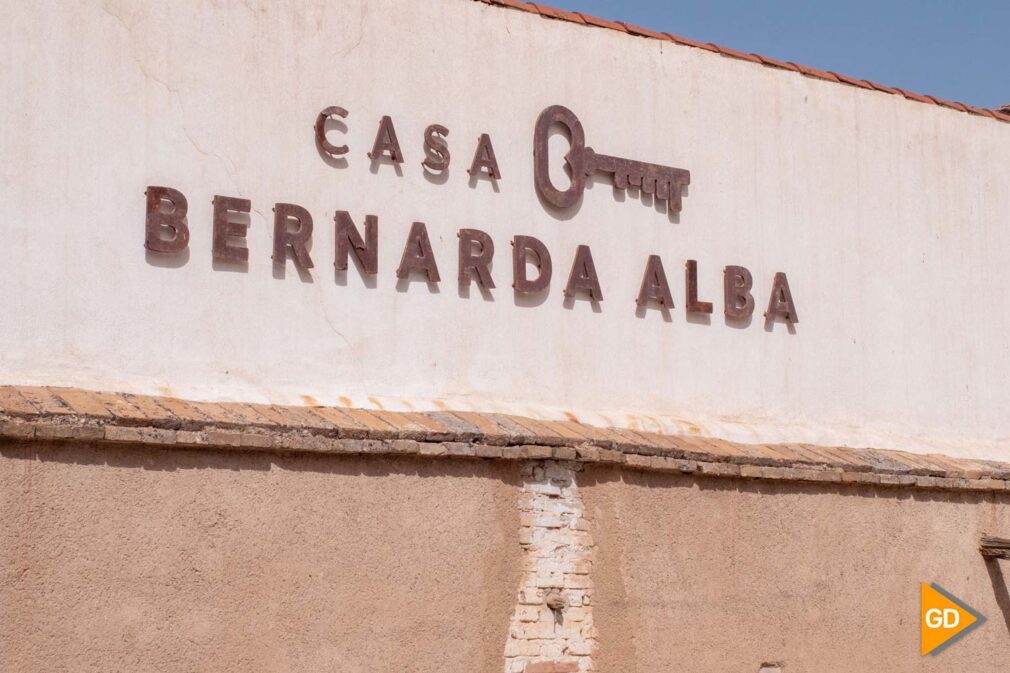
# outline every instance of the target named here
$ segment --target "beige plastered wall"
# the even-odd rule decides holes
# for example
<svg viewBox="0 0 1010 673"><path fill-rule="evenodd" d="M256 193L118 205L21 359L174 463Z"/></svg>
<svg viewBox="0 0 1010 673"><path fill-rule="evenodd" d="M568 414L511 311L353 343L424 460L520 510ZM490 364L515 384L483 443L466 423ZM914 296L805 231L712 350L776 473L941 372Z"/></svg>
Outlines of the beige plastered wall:
<svg viewBox="0 0 1010 673"><path fill-rule="evenodd" d="M980 533L1010 530L1010 510L1006 496L935 492L922 494L897 489L765 483L727 479L694 479L656 473L593 469L582 478L581 491L596 543L594 618L599 632L598 671L671 671L698 672L759 671L762 663L782 663L784 671L831 673L886 671L1004 671L1010 656L1010 602L1003 573L1010 573L1007 562L985 562L977 550ZM935 657L919 655L919 582L937 583L982 613L989 621Z"/></svg>
<svg viewBox="0 0 1010 673"><path fill-rule="evenodd" d="M292 455L13 443L0 447L0 671L213 671L253 673L336 671L498 672L506 670L506 645L515 632L529 575L521 543L523 491L530 488L521 463L479 460ZM756 671L766 662L783 662L785 671L1003 671L1010 651L1010 599L999 563L985 563L976 550L979 535L1010 530L1007 496L832 485L764 484L747 480L692 478L622 469L576 468L574 498L592 545L588 556L592 602L580 609L593 620L591 666L594 671ZM935 658L918 655L918 582L937 582L990 619L974 633Z"/></svg>
<svg viewBox="0 0 1010 673"><path fill-rule="evenodd" d="M0 669L6 673L264 672L498 671L519 577L515 464L342 458L75 447L6 446L0 459Z"/></svg>

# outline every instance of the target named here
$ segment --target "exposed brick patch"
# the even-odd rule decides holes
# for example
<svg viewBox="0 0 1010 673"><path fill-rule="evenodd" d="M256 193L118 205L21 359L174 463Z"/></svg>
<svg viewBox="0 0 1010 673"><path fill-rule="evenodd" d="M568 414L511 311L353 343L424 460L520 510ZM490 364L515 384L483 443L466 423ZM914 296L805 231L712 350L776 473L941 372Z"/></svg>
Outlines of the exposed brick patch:
<svg viewBox="0 0 1010 673"><path fill-rule="evenodd" d="M583 514L583 503L575 480L582 465L573 462L548 460L528 463L523 466L523 485L519 495L520 523L518 538L524 553L524 572L505 647L505 673L573 673L592 670L592 654L596 645L596 631L592 617L593 592L592 571L594 542Z"/></svg>

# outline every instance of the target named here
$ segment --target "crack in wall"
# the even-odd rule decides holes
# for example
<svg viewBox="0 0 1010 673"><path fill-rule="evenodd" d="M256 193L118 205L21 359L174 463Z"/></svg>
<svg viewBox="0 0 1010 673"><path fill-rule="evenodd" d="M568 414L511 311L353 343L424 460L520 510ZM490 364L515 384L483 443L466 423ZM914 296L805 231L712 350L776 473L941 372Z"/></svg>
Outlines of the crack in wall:
<svg viewBox="0 0 1010 673"><path fill-rule="evenodd" d="M129 24L125 18L109 7L109 3L105 1L102 5L102 11L113 19L125 31L129 45L129 56L146 81L154 82L164 88L178 109L180 117L180 128L183 134L192 147L201 155L218 160L224 168L226 174L236 192L240 191L234 176L235 167L226 157L210 150L204 149L193 136L185 123L186 113L182 98L181 92L152 71L143 60L137 55L134 31L135 27Z"/></svg>

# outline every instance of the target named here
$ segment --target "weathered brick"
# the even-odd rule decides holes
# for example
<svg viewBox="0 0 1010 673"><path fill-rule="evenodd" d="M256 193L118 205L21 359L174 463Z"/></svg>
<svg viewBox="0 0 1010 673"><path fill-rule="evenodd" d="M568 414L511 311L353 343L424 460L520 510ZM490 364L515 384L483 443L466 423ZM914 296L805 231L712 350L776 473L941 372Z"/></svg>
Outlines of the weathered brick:
<svg viewBox="0 0 1010 673"><path fill-rule="evenodd" d="M540 619L542 610L545 609L535 605L525 605L520 607L516 611L516 617L522 622L535 622Z"/></svg>
<svg viewBox="0 0 1010 673"><path fill-rule="evenodd" d="M612 463L623 463L625 460L625 455L621 451L601 448L599 451L599 457L601 462Z"/></svg>
<svg viewBox="0 0 1010 673"><path fill-rule="evenodd" d="M237 447L242 446L242 433L238 432L218 430L207 430L207 443L213 446L224 446Z"/></svg>
<svg viewBox="0 0 1010 673"><path fill-rule="evenodd" d="M281 424L287 427L312 430L329 431L335 430L336 426L320 415L312 412L310 408L290 405L272 405L265 410L261 405L254 407L256 411L277 420ZM268 409L274 413L270 414Z"/></svg>
<svg viewBox="0 0 1010 673"><path fill-rule="evenodd" d="M418 444L420 454L428 456L442 456L448 453L446 445L444 443L436 442L423 442Z"/></svg>
<svg viewBox="0 0 1010 673"><path fill-rule="evenodd" d="M371 439L392 439L399 436L397 429L385 421L376 416L368 410L352 408L344 408L342 410L367 429L367 436Z"/></svg>
<svg viewBox="0 0 1010 673"><path fill-rule="evenodd" d="M207 434L205 431L198 431L176 430L176 443L182 445L208 445Z"/></svg>
<svg viewBox="0 0 1010 673"><path fill-rule="evenodd" d="M341 441L342 452L347 453L370 454L377 454L389 452L385 441L381 440L365 439L363 440L351 439ZM412 453L416 453L416 449Z"/></svg>
<svg viewBox="0 0 1010 673"><path fill-rule="evenodd" d="M106 407L118 421L134 424L141 423L158 427L178 427L179 419L165 407L157 403L154 397L124 393L122 394L109 394L101 398Z"/></svg>
<svg viewBox="0 0 1010 673"><path fill-rule="evenodd" d="M19 392L17 388L6 386L0 386L0 406L6 414L17 416L34 416L40 413L39 407L33 403Z"/></svg>
<svg viewBox="0 0 1010 673"><path fill-rule="evenodd" d="M578 455L576 449L573 447L562 447L553 447L552 454L555 459L562 460L573 461L577 459Z"/></svg>
<svg viewBox="0 0 1010 673"><path fill-rule="evenodd" d="M552 457L552 447L550 446L528 444L520 447L522 457L528 459L548 459Z"/></svg>
<svg viewBox="0 0 1010 673"><path fill-rule="evenodd" d="M474 447L476 456L482 458L501 458L503 453L502 447L483 444L476 444Z"/></svg>
<svg viewBox="0 0 1010 673"><path fill-rule="evenodd" d="M33 386L22 386L17 389L22 396L33 404L42 414L63 415L67 415L75 413L70 406L66 404L63 400L56 396L53 391L45 387Z"/></svg>
<svg viewBox="0 0 1010 673"><path fill-rule="evenodd" d="M741 469L740 465L732 463L700 463L699 465L701 474L716 476L726 476L735 477L741 475Z"/></svg>
<svg viewBox="0 0 1010 673"><path fill-rule="evenodd" d="M511 443L511 439L517 431L521 434L526 433L525 429L513 428L511 424L507 426L500 425L491 415L474 412L458 411L447 412L476 428L482 442L491 445L501 445Z"/></svg>
<svg viewBox="0 0 1010 673"><path fill-rule="evenodd" d="M465 420L456 414L445 411L435 411L431 412L424 412L419 415L430 419L449 431L455 441L472 443L479 439L483 434L480 428L472 423Z"/></svg>
<svg viewBox="0 0 1010 673"><path fill-rule="evenodd" d="M573 659L566 659L564 660L529 662L526 666L523 673L575 673L579 671L579 664L577 660Z"/></svg>
<svg viewBox="0 0 1010 673"><path fill-rule="evenodd" d="M174 418L185 426L204 425L210 422L211 419L205 414L195 408L185 401L180 399L167 397L151 398L151 400L170 413Z"/></svg>
<svg viewBox="0 0 1010 673"><path fill-rule="evenodd" d="M240 444L242 447L257 448L273 448L273 441L271 436L263 434L258 434L243 432L240 437Z"/></svg>
<svg viewBox="0 0 1010 673"><path fill-rule="evenodd" d="M73 423L64 425L54 424L37 424L35 430L35 438L41 440L59 440L92 441L103 440L105 436L104 427L96 425L86 425Z"/></svg>
<svg viewBox="0 0 1010 673"><path fill-rule="evenodd" d="M563 435L557 430L550 428L544 423L535 419L516 416L507 416L511 422L524 428L529 431L529 438L523 443L552 446L560 446L574 444L582 441Z"/></svg>
<svg viewBox="0 0 1010 673"><path fill-rule="evenodd" d="M513 460L522 459L525 457L524 452L524 446L502 446L502 456L504 459Z"/></svg>
<svg viewBox="0 0 1010 673"><path fill-rule="evenodd" d="M363 439L369 436L369 428L343 409L332 407L307 407L304 411L320 416L337 430L339 436L354 439Z"/></svg>
<svg viewBox="0 0 1010 673"><path fill-rule="evenodd" d="M629 466L637 468L652 468L651 457L646 455L634 454L625 454L625 461Z"/></svg>
<svg viewBox="0 0 1010 673"><path fill-rule="evenodd" d="M446 453L451 456L456 456L471 457L475 456L475 451L472 444L461 442L445 442Z"/></svg>
<svg viewBox="0 0 1010 673"><path fill-rule="evenodd" d="M252 427L275 428L278 424L268 419L264 416L256 411L252 406L247 403L229 402L219 402L218 405L226 412L232 416L241 419L243 426Z"/></svg>
<svg viewBox="0 0 1010 673"><path fill-rule="evenodd" d="M104 437L107 442L123 442L145 444L153 443L160 444L170 444L176 442L176 430L146 427L107 425L104 429Z"/></svg>
<svg viewBox="0 0 1010 673"><path fill-rule="evenodd" d="M34 437L36 428L35 424L22 422L0 422L0 436L10 439L25 440L30 439Z"/></svg>
<svg viewBox="0 0 1010 673"><path fill-rule="evenodd" d="M60 388L55 387L48 389L63 401L76 415L89 416L106 419L111 419L112 415L105 406L93 393L73 388Z"/></svg>

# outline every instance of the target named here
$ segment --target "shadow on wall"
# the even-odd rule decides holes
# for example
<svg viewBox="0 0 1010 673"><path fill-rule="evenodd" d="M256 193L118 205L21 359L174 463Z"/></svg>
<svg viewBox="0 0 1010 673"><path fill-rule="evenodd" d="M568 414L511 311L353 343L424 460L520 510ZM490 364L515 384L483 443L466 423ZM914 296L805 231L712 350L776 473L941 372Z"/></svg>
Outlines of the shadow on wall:
<svg viewBox="0 0 1010 673"><path fill-rule="evenodd" d="M987 571L993 588L997 604L1001 612L1004 624L1007 630L1010 635L1010 591L1008 591L1007 583L1001 567L999 559L993 558L987 558L985 562Z"/></svg>
<svg viewBox="0 0 1010 673"><path fill-rule="evenodd" d="M506 483L520 485L519 466L526 461L461 457L424 457L413 454L334 454L288 451L275 453L261 450L186 449L182 448L160 449L128 444L116 446L83 442L43 441L22 442L0 441L0 457L84 465L101 465L118 468L169 471L209 469L267 471L276 468L281 470L381 477L390 475L453 476L502 480ZM988 503L1010 505L1010 496L985 492L936 490L859 484L792 482L658 472L589 464L579 475L578 486L585 487L614 482L653 489L697 489L705 491L766 495L796 494L813 496L836 495L850 497L973 505ZM1001 569L997 566L989 572L1002 578ZM1010 596L1006 595L1006 612L1010 613Z"/></svg>
<svg viewBox="0 0 1010 673"><path fill-rule="evenodd" d="M825 482L801 482L693 475L594 466L589 468L580 476L579 485L585 487L617 481L630 485L655 489L697 489L702 491L725 492L764 495L782 495L791 494L815 496L831 495L916 502L936 502L969 505L992 503L1010 505L1010 494L1005 495L981 492L944 490Z"/></svg>
<svg viewBox="0 0 1010 673"><path fill-rule="evenodd" d="M237 451L178 449L163 450L136 445L113 446L65 442L7 442L0 445L0 457L6 458L88 466L105 466L120 469L138 469L163 472L191 470L268 471L275 469L292 472L306 472L375 478L393 475L425 477L455 477L467 479L495 479L520 488L519 461L491 461L484 459L459 460L387 455L342 455L303 453L272 453L261 451Z"/></svg>

